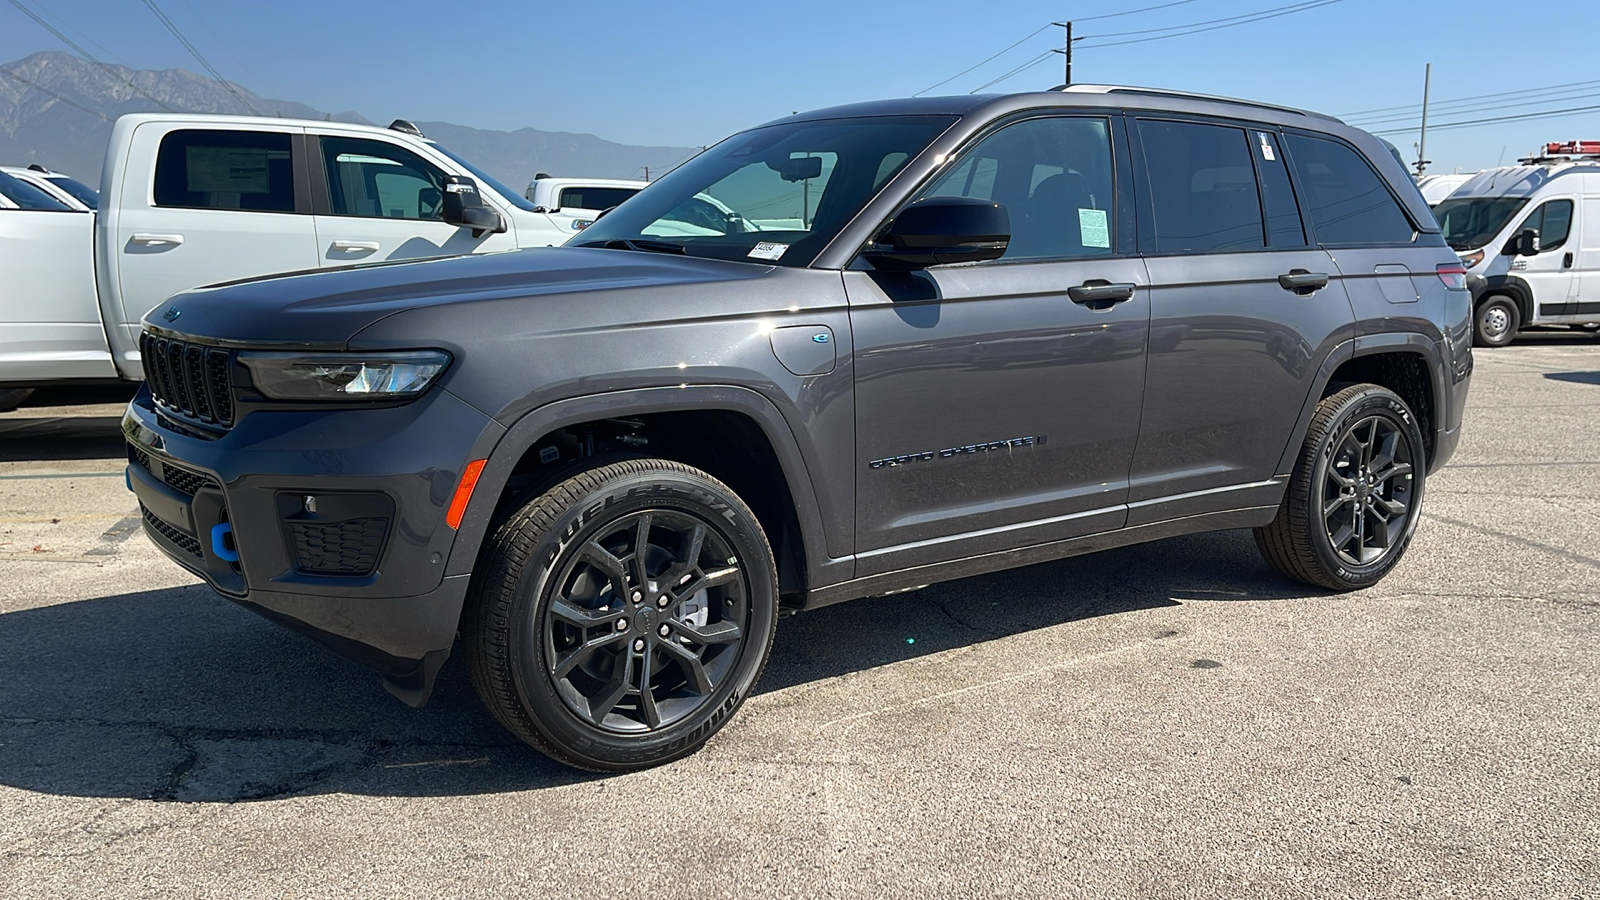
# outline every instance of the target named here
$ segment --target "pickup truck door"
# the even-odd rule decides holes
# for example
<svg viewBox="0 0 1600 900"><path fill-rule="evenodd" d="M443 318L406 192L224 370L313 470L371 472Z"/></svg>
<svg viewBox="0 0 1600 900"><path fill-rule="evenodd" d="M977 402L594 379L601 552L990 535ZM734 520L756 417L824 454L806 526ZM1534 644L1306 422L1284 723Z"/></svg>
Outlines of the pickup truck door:
<svg viewBox="0 0 1600 900"><path fill-rule="evenodd" d="M101 306L109 329L120 329L119 367L138 378L137 338L143 316L183 290L217 283L316 267L315 233L305 184L303 157L295 150L302 128L214 124L193 128L153 121L135 129L115 209L100 211Z"/></svg>
<svg viewBox="0 0 1600 900"><path fill-rule="evenodd" d="M0 201L0 324L0 382L82 378L109 378L115 376L97 306L92 266L94 214L88 212L63 209L24 209Z"/></svg>
<svg viewBox="0 0 1600 900"><path fill-rule="evenodd" d="M514 249L519 245L510 212L495 203L494 192L479 186L485 203L506 218L507 232L474 236L472 230L443 222L440 217L442 189L449 171L409 147L372 137L335 134L309 134L313 206L315 211L319 267L335 267L364 262L445 256Z"/></svg>
<svg viewBox="0 0 1600 900"><path fill-rule="evenodd" d="M1013 238L1004 259L971 265L937 266L913 273L846 271L855 353L857 421L857 576L1118 529L1126 520L1129 470L1138 433L1149 322L1149 283L1143 262L1134 254L1130 191L1119 186L1120 118L1045 116L1012 123L982 138L919 196L963 196L999 201L1009 212Z"/></svg>

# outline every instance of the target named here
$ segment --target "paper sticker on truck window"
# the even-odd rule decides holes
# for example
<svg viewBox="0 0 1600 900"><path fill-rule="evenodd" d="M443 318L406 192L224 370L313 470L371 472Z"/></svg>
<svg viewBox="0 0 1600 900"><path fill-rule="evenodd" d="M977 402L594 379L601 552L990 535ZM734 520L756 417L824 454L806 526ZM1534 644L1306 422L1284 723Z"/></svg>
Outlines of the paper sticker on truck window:
<svg viewBox="0 0 1600 900"><path fill-rule="evenodd" d="M753 258L771 261L776 261L782 257L790 245L785 243L759 242L747 254L748 258Z"/></svg>
<svg viewBox="0 0 1600 900"><path fill-rule="evenodd" d="M202 146L187 146L185 150L186 190L191 192L257 194L270 193L269 161L277 156L267 149ZM281 158L287 158L289 154L283 153Z"/></svg>
<svg viewBox="0 0 1600 900"><path fill-rule="evenodd" d="M1109 233L1107 214L1105 210L1078 208L1078 214L1082 247L1089 248L1111 248Z"/></svg>
<svg viewBox="0 0 1600 900"><path fill-rule="evenodd" d="M1265 160L1271 161L1275 161L1275 154L1270 136L1266 133L1262 133L1258 132L1258 136L1262 155Z"/></svg>

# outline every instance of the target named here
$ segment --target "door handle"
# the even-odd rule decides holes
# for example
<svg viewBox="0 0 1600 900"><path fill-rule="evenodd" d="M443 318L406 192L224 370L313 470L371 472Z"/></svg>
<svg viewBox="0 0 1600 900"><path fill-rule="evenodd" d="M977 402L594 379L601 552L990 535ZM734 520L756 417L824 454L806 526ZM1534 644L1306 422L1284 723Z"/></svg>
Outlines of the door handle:
<svg viewBox="0 0 1600 900"><path fill-rule="evenodd" d="M381 247L378 241L360 241L334 240L331 246L331 250L337 252L376 251Z"/></svg>
<svg viewBox="0 0 1600 900"><path fill-rule="evenodd" d="M1572 268L1574 261L1574 255L1571 251L1564 254L1563 261L1563 268L1568 269Z"/></svg>
<svg viewBox="0 0 1600 900"><path fill-rule="evenodd" d="M1084 285L1068 287L1068 295L1072 301L1096 311L1108 309L1114 304L1130 300L1134 295L1137 285L1130 283L1112 283L1102 280L1097 279L1084 282Z"/></svg>
<svg viewBox="0 0 1600 900"><path fill-rule="evenodd" d="M180 245L184 243L184 235L177 234L133 233L130 239L132 243L147 245L161 245L165 244Z"/></svg>
<svg viewBox="0 0 1600 900"><path fill-rule="evenodd" d="M1326 287L1330 280L1328 275L1324 273L1313 273L1307 270L1296 268L1287 273L1279 275L1277 279L1282 288L1301 296L1306 296Z"/></svg>

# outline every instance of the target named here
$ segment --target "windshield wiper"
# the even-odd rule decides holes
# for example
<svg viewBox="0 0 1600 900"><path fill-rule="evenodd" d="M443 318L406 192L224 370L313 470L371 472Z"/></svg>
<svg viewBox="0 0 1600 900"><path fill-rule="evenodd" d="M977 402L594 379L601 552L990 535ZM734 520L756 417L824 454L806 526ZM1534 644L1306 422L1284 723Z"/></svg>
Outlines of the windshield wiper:
<svg viewBox="0 0 1600 900"><path fill-rule="evenodd" d="M687 255L686 249L683 245L670 242L645 239L613 239L611 240L586 242L578 245L584 247L651 252L681 255Z"/></svg>

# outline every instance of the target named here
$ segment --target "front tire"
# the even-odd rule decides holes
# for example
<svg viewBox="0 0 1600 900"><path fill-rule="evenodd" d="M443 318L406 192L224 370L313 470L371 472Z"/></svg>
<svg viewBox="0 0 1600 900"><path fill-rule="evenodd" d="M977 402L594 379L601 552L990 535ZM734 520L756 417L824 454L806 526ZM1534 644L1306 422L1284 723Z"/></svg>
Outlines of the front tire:
<svg viewBox="0 0 1600 900"><path fill-rule="evenodd" d="M1519 306L1512 298L1502 295L1492 295L1477 306L1474 321L1474 344L1480 347L1502 347L1508 345L1516 337L1521 325L1521 312Z"/></svg>
<svg viewBox="0 0 1600 900"><path fill-rule="evenodd" d="M629 771L665 763L696 751L716 733L747 697L766 663L777 619L777 575L769 544L754 514L732 490L702 471L664 459L618 461L575 474L525 505L498 529L473 584L462 626L465 659L478 694L500 722L519 738L562 763L598 771Z"/></svg>
<svg viewBox="0 0 1600 900"><path fill-rule="evenodd" d="M1259 549L1270 565L1290 578L1339 592L1375 585L1396 565L1405 552L1419 519L1425 479L1426 459L1422 433L1411 410L1400 397L1382 386L1362 384L1345 388L1320 401L1275 520L1253 532Z"/></svg>

